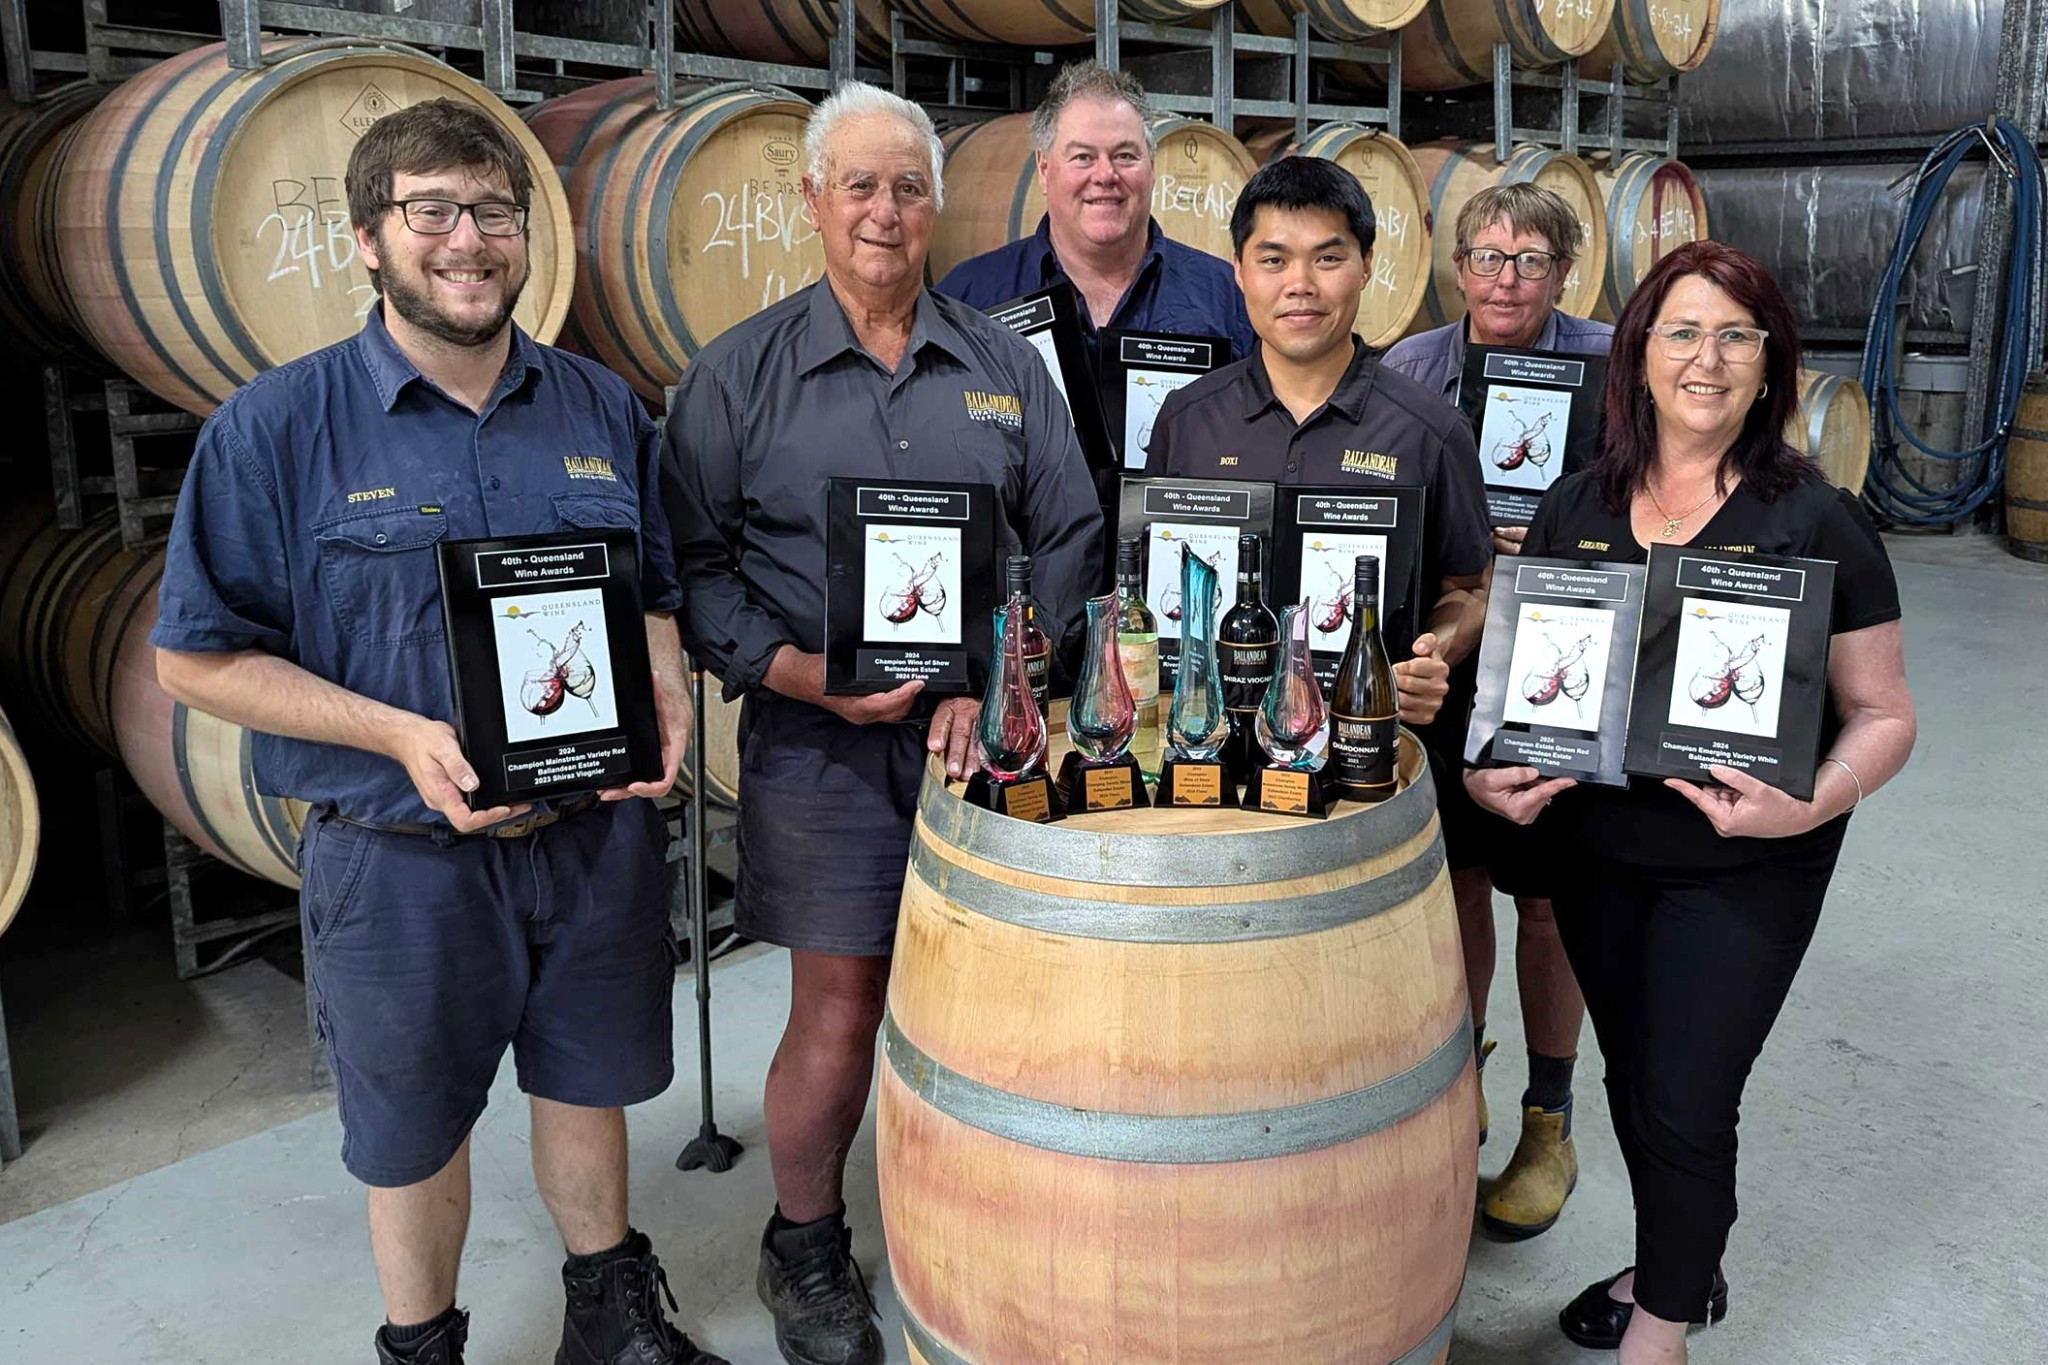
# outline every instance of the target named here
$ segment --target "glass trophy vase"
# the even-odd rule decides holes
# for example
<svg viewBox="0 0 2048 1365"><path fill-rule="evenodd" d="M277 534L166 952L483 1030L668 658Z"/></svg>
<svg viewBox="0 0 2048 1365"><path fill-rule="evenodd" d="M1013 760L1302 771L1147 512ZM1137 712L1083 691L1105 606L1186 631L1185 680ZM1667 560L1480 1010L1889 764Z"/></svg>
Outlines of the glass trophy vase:
<svg viewBox="0 0 2048 1365"><path fill-rule="evenodd" d="M1254 719L1255 735L1270 762L1253 768L1244 799L1244 806L1268 812L1318 818L1328 814L1317 773L1326 761L1330 734L1330 713L1315 673L1307 628L1313 612L1309 601L1282 610L1278 657L1261 706Z"/></svg>
<svg viewBox="0 0 2048 1365"><path fill-rule="evenodd" d="M1137 708L1121 663L1118 598L1114 592L1086 602L1087 644L1066 722L1072 750L1063 762L1058 785L1070 809L1077 812L1128 808L1149 805L1141 768L1128 751L1136 729Z"/></svg>
<svg viewBox="0 0 2048 1365"><path fill-rule="evenodd" d="M969 780L966 798L970 803L1017 817L1041 822L1059 818L1061 812L1051 783L1042 771L1048 740L1044 717L1032 693L1024 648L1026 616L1025 598L1015 594L994 616L995 651L976 729L976 755L981 769Z"/></svg>
<svg viewBox="0 0 2048 1365"><path fill-rule="evenodd" d="M1236 788L1228 779L1218 758L1229 734L1216 646L1217 570L1183 544L1181 567L1182 618L1175 685L1166 730L1167 758L1162 765L1157 806L1236 807Z"/></svg>

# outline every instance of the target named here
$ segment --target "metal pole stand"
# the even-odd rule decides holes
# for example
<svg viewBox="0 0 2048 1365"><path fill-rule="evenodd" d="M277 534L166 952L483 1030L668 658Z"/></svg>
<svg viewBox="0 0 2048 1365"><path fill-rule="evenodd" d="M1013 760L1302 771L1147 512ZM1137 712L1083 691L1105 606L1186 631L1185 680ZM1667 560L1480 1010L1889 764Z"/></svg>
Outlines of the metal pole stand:
<svg viewBox="0 0 2048 1365"><path fill-rule="evenodd" d="M692 671L693 730L690 757L690 791L686 808L690 851L689 881L691 908L692 959L695 970L697 1018L699 1040L701 1125L698 1135L685 1145L675 1162L679 1171L703 1169L719 1174L731 1170L743 1148L739 1140L719 1132L714 1117L710 1000L710 975L708 929L708 903L705 774L705 688L703 671Z"/></svg>

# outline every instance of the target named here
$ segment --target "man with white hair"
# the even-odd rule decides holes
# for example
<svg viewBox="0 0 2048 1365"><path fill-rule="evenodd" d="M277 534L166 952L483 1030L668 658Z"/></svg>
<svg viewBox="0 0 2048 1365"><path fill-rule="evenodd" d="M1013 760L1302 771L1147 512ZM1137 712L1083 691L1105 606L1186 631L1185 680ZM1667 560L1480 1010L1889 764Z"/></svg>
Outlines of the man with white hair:
<svg viewBox="0 0 2048 1365"><path fill-rule="evenodd" d="M1154 182L1153 146L1146 92L1134 77L1086 60L1066 66L1055 79L1031 121L1036 170L1048 208L1033 235L960 263L938 285L939 292L984 309L1067 279L1082 300L1082 327L1094 361L1098 329L1108 327L1228 337L1237 360L1248 356L1257 342L1230 264L1166 237L1150 212Z"/></svg>
<svg viewBox="0 0 2048 1365"><path fill-rule="evenodd" d="M1092 485L1063 402L1033 347L975 311L922 286L926 253L942 194L942 148L924 110L876 87L849 82L815 110L806 133L805 204L825 251L824 279L725 333L699 352L678 384L666 426L665 485L684 602L678 614L684 644L742 705L736 918L740 933L791 950L792 1013L768 1074L765 1112L778 1206L764 1234L757 1289L776 1319L778 1346L791 1365L861 1365L883 1359L870 1299L851 1257L842 1190L846 1158L866 1108L917 795L929 755L938 755L954 777L967 776L976 700L926 698L918 681L873 697L823 694L827 480L836 476L988 483L998 491L997 555L1030 554L1042 624L1055 643L1079 624L1087 584L1095 581L1101 524Z"/></svg>

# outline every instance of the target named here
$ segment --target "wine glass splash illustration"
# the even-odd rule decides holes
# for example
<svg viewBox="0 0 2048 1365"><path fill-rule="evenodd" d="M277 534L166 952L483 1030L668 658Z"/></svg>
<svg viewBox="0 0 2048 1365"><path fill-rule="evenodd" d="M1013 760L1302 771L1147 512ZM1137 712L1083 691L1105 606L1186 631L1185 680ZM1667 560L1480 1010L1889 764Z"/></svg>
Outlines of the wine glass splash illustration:
<svg viewBox="0 0 2048 1365"><path fill-rule="evenodd" d="M580 620L568 632L559 646L529 628L547 662L545 667L525 673L520 686L520 703L530 713L543 718L560 710L567 697L574 696L586 702L596 715L596 703L591 700L596 686L596 669L583 652L582 641L586 626Z"/></svg>
<svg viewBox="0 0 2048 1365"><path fill-rule="evenodd" d="M921 611L935 617L942 614L948 599L943 584L938 581L938 573L943 560L943 553L935 553L920 567L914 567L899 554L895 557L907 576L895 585L884 589L878 601L878 609L885 620L894 625L906 624Z"/></svg>
<svg viewBox="0 0 2048 1365"><path fill-rule="evenodd" d="M1757 660L1768 639L1760 633L1738 648L1730 647L1716 632L1708 631L1723 656L1721 660L1696 670L1689 684L1688 693L1694 703L1706 712L1723 707L1732 697L1749 705L1754 719L1756 703L1763 697L1767 683Z"/></svg>

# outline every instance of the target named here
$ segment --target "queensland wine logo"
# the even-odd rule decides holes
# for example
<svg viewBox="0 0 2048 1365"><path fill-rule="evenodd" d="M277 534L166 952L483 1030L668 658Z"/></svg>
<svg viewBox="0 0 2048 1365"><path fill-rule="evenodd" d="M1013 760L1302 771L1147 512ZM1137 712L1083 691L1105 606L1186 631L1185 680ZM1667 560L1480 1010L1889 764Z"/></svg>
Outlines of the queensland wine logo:
<svg viewBox="0 0 2048 1365"><path fill-rule="evenodd" d="M1399 458L1383 452L1345 449L1339 465L1344 472L1372 476L1392 481L1398 477Z"/></svg>
<svg viewBox="0 0 2048 1365"><path fill-rule="evenodd" d="M568 455L562 458L568 478L618 482L611 459L598 456Z"/></svg>
<svg viewBox="0 0 2048 1365"><path fill-rule="evenodd" d="M541 594L502 601L493 613L501 688L504 697L507 738L512 743L571 735L618 727L617 714L609 672L610 651L605 629L602 593L594 588Z"/></svg>
<svg viewBox="0 0 2048 1365"><path fill-rule="evenodd" d="M1528 606L1519 615L1508 674L1514 681L1506 699L1503 720L1508 723L1564 727L1592 734L1598 730L1613 633L1613 614L1605 609L1552 606Z"/></svg>
<svg viewBox="0 0 2048 1365"><path fill-rule="evenodd" d="M1688 598L1683 602L1669 716L1671 723L1763 738L1777 738L1779 707L1791 613L1783 608Z"/></svg>
<svg viewBox="0 0 2048 1365"><path fill-rule="evenodd" d="M866 604L864 629L867 640L900 643L959 644L962 639L959 614L961 547L960 530L951 527L870 525L867 529L865 562L866 584L870 599Z"/></svg>
<svg viewBox="0 0 2048 1365"><path fill-rule="evenodd" d="M1022 431L1023 415L1020 399L1013 395L995 394L966 390L963 394L968 415L974 421L992 423L1011 431Z"/></svg>

